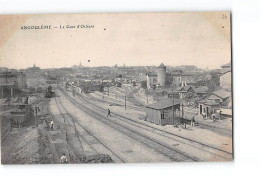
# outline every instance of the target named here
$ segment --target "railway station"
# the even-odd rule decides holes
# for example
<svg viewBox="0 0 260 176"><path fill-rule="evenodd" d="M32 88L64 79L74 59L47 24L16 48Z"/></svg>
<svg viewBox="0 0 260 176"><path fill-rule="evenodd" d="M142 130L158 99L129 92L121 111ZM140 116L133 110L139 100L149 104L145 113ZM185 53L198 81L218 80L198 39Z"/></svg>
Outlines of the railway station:
<svg viewBox="0 0 260 176"><path fill-rule="evenodd" d="M46 163L57 163L61 162L72 163L104 163L147 162L159 161L163 162L196 161L205 161L209 160L220 161L227 161L232 160L232 144L228 142L232 136L232 114L230 110L232 106L232 98L226 84L227 75L220 79L220 84L215 84L214 90L204 85L200 85L204 81L193 81L200 79L195 73L187 73L177 70L172 70L162 63L157 66L145 67L115 67L86 68L81 64L68 69L43 70L35 65L19 73L9 71L1 73L2 106L2 142L5 153L11 152L12 156L17 155L11 150L18 150L15 146L21 145L18 137L30 143L36 142L42 152L49 152L49 156L39 160L31 160L25 162ZM8 164L16 162L5 154L3 161ZM4 145L13 141L14 147L9 148ZM208 72L200 75L210 77ZM204 136L198 140L197 136ZM27 146L29 150L33 146Z"/></svg>

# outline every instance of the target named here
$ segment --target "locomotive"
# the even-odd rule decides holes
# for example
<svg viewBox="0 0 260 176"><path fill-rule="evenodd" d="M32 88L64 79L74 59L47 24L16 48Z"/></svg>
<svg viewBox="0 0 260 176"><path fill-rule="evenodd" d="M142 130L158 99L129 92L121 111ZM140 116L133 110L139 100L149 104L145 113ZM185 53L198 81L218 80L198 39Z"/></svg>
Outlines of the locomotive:
<svg viewBox="0 0 260 176"><path fill-rule="evenodd" d="M55 96L55 92L52 90L52 86L48 86L47 90L46 88L45 97L47 98L51 98Z"/></svg>

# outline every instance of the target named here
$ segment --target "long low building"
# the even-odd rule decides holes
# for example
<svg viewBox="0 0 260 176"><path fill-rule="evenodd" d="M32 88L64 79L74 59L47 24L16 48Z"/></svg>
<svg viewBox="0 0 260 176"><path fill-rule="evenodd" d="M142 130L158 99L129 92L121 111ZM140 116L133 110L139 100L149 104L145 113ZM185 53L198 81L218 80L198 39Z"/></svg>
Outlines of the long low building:
<svg viewBox="0 0 260 176"><path fill-rule="evenodd" d="M146 121L148 121L154 123L158 125L173 125L180 117L181 112L180 111L180 101L175 100L174 103L172 99L165 99L167 100L162 100L152 104L146 106ZM173 110L174 112L175 121L173 121Z"/></svg>

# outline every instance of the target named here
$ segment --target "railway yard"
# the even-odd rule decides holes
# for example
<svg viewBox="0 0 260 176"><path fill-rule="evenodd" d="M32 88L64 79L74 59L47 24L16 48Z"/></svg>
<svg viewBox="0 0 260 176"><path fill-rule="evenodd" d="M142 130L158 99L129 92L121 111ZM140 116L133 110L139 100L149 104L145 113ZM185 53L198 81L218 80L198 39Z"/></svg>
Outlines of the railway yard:
<svg viewBox="0 0 260 176"><path fill-rule="evenodd" d="M2 156L2 162L8 160L6 164L14 163L14 157L19 157L19 151L22 148L13 148L7 147L13 142L20 145L19 140L13 140L20 129L19 136L26 138L34 133L34 138L37 138L37 150L32 154L34 159L29 160L25 159L24 163L59 163L59 159L62 154L66 155L70 163L147 163L151 162L210 161L229 161L233 159L232 148L232 129L204 123L198 123L193 128L189 124L185 127L180 125L177 129L171 125L161 126L146 121L145 106L146 97L143 97L135 87L127 85L120 87L110 87L109 94L107 91L103 92L84 93L80 91L76 91L72 85L67 88L62 84L54 85L55 96L48 98L41 97L34 105L40 108L37 118L32 120L27 128L15 129L11 130L6 136L2 137L2 153L15 153L14 156ZM49 129L49 122L54 121L53 130ZM108 117L108 108L112 113Z"/></svg>

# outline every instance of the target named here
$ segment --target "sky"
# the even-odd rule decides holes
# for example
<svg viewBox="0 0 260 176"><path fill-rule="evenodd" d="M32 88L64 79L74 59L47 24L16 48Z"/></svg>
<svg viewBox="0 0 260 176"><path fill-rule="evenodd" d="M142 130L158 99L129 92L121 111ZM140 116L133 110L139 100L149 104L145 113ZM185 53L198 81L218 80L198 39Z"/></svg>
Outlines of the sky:
<svg viewBox="0 0 260 176"><path fill-rule="evenodd" d="M218 68L222 65L231 62L230 19L230 12L179 12L177 13L121 13L99 14L68 14L34 15L0 15L0 67L4 67L20 69L29 67L35 64L42 68L69 67L77 65L81 62L83 66L91 67L94 66L109 66L118 65L135 66L158 65L161 63L172 66L185 65L194 65L200 68L207 68L211 69ZM53 29L38 29L22 30L20 26L40 26L43 25L51 25ZM94 25L94 28L66 28L67 25L71 26L86 25ZM59 28L64 25L64 29Z"/></svg>

